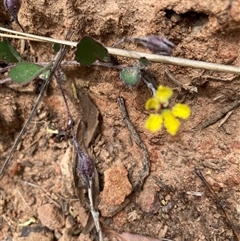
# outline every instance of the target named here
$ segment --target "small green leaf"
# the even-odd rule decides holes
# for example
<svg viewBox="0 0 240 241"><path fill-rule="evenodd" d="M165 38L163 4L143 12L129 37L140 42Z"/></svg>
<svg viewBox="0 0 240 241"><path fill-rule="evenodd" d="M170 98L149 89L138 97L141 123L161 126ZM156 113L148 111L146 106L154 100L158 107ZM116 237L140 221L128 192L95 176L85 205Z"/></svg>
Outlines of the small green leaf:
<svg viewBox="0 0 240 241"><path fill-rule="evenodd" d="M147 58L143 57L140 57L142 58L138 58L140 59L138 60L141 67L145 68L150 66L152 64Z"/></svg>
<svg viewBox="0 0 240 241"><path fill-rule="evenodd" d="M75 54L75 59L83 66L89 66L95 62L97 60L108 62L110 61L110 56L107 50L103 45L92 38L87 36L86 36L82 38L78 44L77 47Z"/></svg>
<svg viewBox="0 0 240 241"><path fill-rule="evenodd" d="M123 69L120 73L120 78L125 84L129 86L133 86L139 83L140 77L141 77L139 68L136 66L132 66L134 67L128 67Z"/></svg>
<svg viewBox="0 0 240 241"><path fill-rule="evenodd" d="M12 63L19 62L21 61L21 57L17 51L14 48L9 41L5 40L0 42L0 61L2 61L8 63Z"/></svg>
<svg viewBox="0 0 240 241"><path fill-rule="evenodd" d="M61 47L61 44L58 43L54 43L53 45L53 49L56 54L60 49Z"/></svg>
<svg viewBox="0 0 240 241"><path fill-rule="evenodd" d="M25 83L29 82L35 78L42 73L42 71L44 68L38 65L28 62L22 62L24 63L19 63L11 69L9 73L9 77L14 81L20 83Z"/></svg>

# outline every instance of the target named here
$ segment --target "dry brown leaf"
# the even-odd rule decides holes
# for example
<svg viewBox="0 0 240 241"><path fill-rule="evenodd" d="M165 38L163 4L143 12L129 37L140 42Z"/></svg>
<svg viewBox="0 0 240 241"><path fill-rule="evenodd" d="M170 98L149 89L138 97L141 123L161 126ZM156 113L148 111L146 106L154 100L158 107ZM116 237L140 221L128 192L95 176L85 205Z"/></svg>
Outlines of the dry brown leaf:
<svg viewBox="0 0 240 241"><path fill-rule="evenodd" d="M79 93L80 107L82 110L82 114L81 119L78 123L77 128L77 136L78 142L82 150L88 155L93 156L90 150L90 146L96 136L98 132L99 120L99 111L86 92L80 90ZM80 201L85 206L89 206L83 203L85 199L86 203L85 195L86 189L85 191L82 185L78 183L82 183L75 172L75 185L77 188L77 195ZM93 201L95 208L97 205L99 194L99 185L98 174L96 168L95 169L94 179L93 192L92 190L93 196ZM90 232L94 227L94 222L91 213L89 212L88 220L83 230L83 233L86 234Z"/></svg>
<svg viewBox="0 0 240 241"><path fill-rule="evenodd" d="M82 108L82 116L80 125L80 129L78 131L78 139L82 139L83 137L83 142L85 146L85 148L89 148L90 143L92 142L96 135L98 131L99 121L99 112L97 108L88 95L82 91L79 94L80 104Z"/></svg>

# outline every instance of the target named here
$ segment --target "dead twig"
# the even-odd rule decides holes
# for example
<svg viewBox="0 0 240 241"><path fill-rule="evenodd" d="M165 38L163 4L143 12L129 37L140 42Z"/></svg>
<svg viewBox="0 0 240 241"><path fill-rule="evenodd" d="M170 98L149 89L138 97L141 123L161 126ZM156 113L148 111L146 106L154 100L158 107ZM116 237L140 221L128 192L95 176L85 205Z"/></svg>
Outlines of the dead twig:
<svg viewBox="0 0 240 241"><path fill-rule="evenodd" d="M202 181L206 186L214 198L218 208L219 207L220 207L224 214L232 229L234 234L238 241L240 241L240 235L230 216L228 212L226 211L225 206L222 201L221 201L213 190L210 185L202 174L199 168L200 167L195 167L195 172L196 174Z"/></svg>
<svg viewBox="0 0 240 241"><path fill-rule="evenodd" d="M135 128L129 119L125 105L124 100L122 97L118 97L117 100L119 108L120 109L123 120L129 131L132 137L135 142L140 148L141 149L143 154L143 158L142 163L143 167L138 179L133 185L133 189L139 190L142 186L145 180L149 174L150 164L149 156L147 148L143 142L141 141L140 137Z"/></svg>
<svg viewBox="0 0 240 241"><path fill-rule="evenodd" d="M151 61L180 66L187 67L203 69L222 72L226 72L231 73L240 74L240 67L231 66L201 61L192 60L181 58L152 54L145 53L134 51L119 49L115 48L107 47L109 54L126 57L130 58L137 59L144 57ZM12 33L18 35L13 35L0 33L1 38L2 37L15 38L20 39L24 39L34 41L46 42L53 43L57 43L70 46L75 47L77 46L78 42L73 42L65 40L61 40L45 37L15 31L0 27L1 31Z"/></svg>
<svg viewBox="0 0 240 241"><path fill-rule="evenodd" d="M208 118L201 124L201 128L203 129L209 126L214 124L215 123L219 120L229 112L236 108L240 105L240 100L237 100L233 102L228 106L220 111L221 112L216 113Z"/></svg>
<svg viewBox="0 0 240 241"><path fill-rule="evenodd" d="M188 84L184 84L177 80L170 72L168 68L165 68L164 73L165 71L166 76L174 83L179 87L182 89L183 89L190 92L191 93L195 93L193 92L197 93L198 92L197 87L193 86L189 83Z"/></svg>
<svg viewBox="0 0 240 241"><path fill-rule="evenodd" d="M7 79L0 80L0 84L2 84L12 81L12 79L10 78L5 78Z"/></svg>
<svg viewBox="0 0 240 241"><path fill-rule="evenodd" d="M221 82L225 83L232 82L238 78L239 76L239 74L236 75L229 78L227 78L225 79L212 76L202 76L202 79L206 80L202 83L204 83L208 81Z"/></svg>
<svg viewBox="0 0 240 241"><path fill-rule="evenodd" d="M219 128L225 123L233 112L233 110L231 111L229 111L219 124L218 127Z"/></svg>
<svg viewBox="0 0 240 241"><path fill-rule="evenodd" d="M36 184L25 181L20 180L21 183L34 187L40 189L50 201L56 205L56 207L61 208L61 205L54 200L48 195L46 190L40 186Z"/></svg>

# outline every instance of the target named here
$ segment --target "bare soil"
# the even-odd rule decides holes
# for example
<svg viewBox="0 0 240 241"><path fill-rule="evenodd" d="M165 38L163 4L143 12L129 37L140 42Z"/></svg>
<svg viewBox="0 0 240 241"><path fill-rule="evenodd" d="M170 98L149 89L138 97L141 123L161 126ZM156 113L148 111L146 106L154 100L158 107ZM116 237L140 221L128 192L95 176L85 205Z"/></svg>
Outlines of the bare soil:
<svg viewBox="0 0 240 241"><path fill-rule="evenodd" d="M64 66L63 70L67 77L64 87L76 123L84 117L87 124L92 118L83 111L82 103L74 98L71 86L74 82L80 95L88 94L91 101L97 108L99 113L85 134L89 142L86 150L94 157L96 168L99 174L100 192L98 203L105 240L117 240L113 230L118 233L127 232L161 240L165 238L177 241L214 240L223 241L237 240L221 209L216 204L214 198L207 188L193 170L198 166L221 201L239 231L240 225L240 168L240 108L235 108L229 117L223 123L221 119L203 129L203 124L215 117L239 99L239 77L232 80L233 74L186 68L171 65L167 66L176 79L185 84L191 83L199 91L192 93L178 88L164 73L165 64L153 63L149 71L155 76L157 84L167 85L175 89L173 102L183 101L191 107L192 114L189 120L182 122L179 133L172 138L164 129L154 135L144 129L144 123L149 113L144 110L144 104L152 94L143 83L130 89L121 82L117 70L94 66L83 68L76 66ZM19 13L19 20L26 32L60 39L64 39L73 20L80 21L80 30L76 29L75 41L86 35L92 36L107 46L111 46L125 36L144 36L154 34L166 37L177 45L172 56L236 66L240 66L240 0L227 1L197 0L142 1L138 0L75 1L61 0L22 0L22 6ZM54 80L16 151L4 176L0 181L0 240L98 240L94 232L83 234L82 229L86 225L89 207L80 203L75 194L71 177L72 149L70 139L56 143L47 128L54 126L58 129L65 129L67 120L66 111L62 97ZM32 83L26 86L20 86L10 83L1 85L0 90L0 161L3 162L8 154L15 138L28 116L37 97ZM150 158L150 174L144 182L141 190L132 191L132 187L143 167L143 154L141 148L136 145L123 121L117 102L119 96L124 98L130 119L147 148ZM51 44L30 42L31 57L34 61L43 62L50 61L54 56ZM0 3L0 25L18 30L16 23L8 24L10 17ZM123 43L122 48L147 51L140 46ZM134 60L117 57L120 64L133 64ZM20 52L22 44L17 40L10 40ZM25 224L31 217L35 217L36 222L32 224ZM72 61L73 55L71 51L65 58ZM98 123L98 130L93 131ZM2 74L1 79L7 78Z"/></svg>

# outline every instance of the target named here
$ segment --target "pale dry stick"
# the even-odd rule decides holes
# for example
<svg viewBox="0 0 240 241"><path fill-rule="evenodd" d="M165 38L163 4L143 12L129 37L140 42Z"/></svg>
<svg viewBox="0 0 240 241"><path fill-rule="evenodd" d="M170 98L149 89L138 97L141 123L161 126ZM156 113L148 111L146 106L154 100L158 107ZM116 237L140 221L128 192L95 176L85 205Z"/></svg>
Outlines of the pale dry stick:
<svg viewBox="0 0 240 241"><path fill-rule="evenodd" d="M235 100L235 101L229 104L226 108L222 108L221 112L215 113L211 116L205 120L200 124L201 128L203 129L209 126L214 124L219 120L224 117L227 113L233 110L239 106L240 106L240 100Z"/></svg>
<svg viewBox="0 0 240 241"><path fill-rule="evenodd" d="M233 110L231 111L229 111L219 124L218 127L219 128L225 123L233 112Z"/></svg>
<svg viewBox="0 0 240 241"><path fill-rule="evenodd" d="M144 57L153 62L157 62L174 65L185 67L204 69L209 70L221 72L225 72L229 73L240 74L240 67L225 65L194 60L190 60L188 59L175 57L165 56L153 54L144 53L135 51L119 49L116 48L106 47L109 53L110 54L129 58L138 59L142 57ZM28 39L30 38L35 41L57 43L70 46L75 47L77 46L78 42L67 41L65 40L61 40L45 37L29 34L19 32L0 27L0 30L20 35L21 36L25 36L25 38L21 37L24 39ZM12 34L13 38L17 38L18 36L13 35ZM0 32L0 36L3 36L2 32L1 34Z"/></svg>
<svg viewBox="0 0 240 241"><path fill-rule="evenodd" d="M39 189L45 194L47 198L53 202L58 208L61 208L61 205L51 198L47 193L47 191L43 190L45 189L40 186L36 184L29 182L20 180L20 182L22 182L24 184L34 187Z"/></svg>
<svg viewBox="0 0 240 241"><path fill-rule="evenodd" d="M6 34L0 33L0 36L3 37L8 38L19 39L24 40L37 41L36 38L33 38L24 36L20 36L16 35Z"/></svg>
<svg viewBox="0 0 240 241"><path fill-rule="evenodd" d="M29 208L30 208L30 206L24 198L21 192L18 190L18 193L21 198L22 199L24 204Z"/></svg>
<svg viewBox="0 0 240 241"><path fill-rule="evenodd" d="M4 84L4 83L12 81L12 79L10 78L5 78L7 79L0 80L0 84Z"/></svg>
<svg viewBox="0 0 240 241"><path fill-rule="evenodd" d="M217 101L219 99L224 97L224 95L220 95L218 96L214 98L213 97L213 101Z"/></svg>
<svg viewBox="0 0 240 241"><path fill-rule="evenodd" d="M88 187L88 196L90 204L90 210L94 221L95 227L97 231L99 239L99 241L104 241L103 236L102 230L101 228L99 216L100 216L99 211L94 208L93 195L93 191L92 193L93 187L93 182L94 181L90 180L90 187Z"/></svg>
<svg viewBox="0 0 240 241"><path fill-rule="evenodd" d="M16 65L14 63L13 65L2 68L0 68L0 73L3 73L9 71L9 69L10 69L14 66Z"/></svg>

